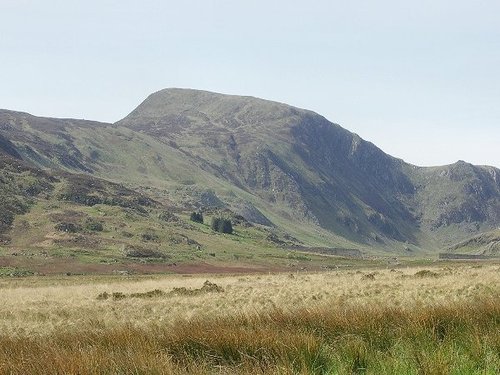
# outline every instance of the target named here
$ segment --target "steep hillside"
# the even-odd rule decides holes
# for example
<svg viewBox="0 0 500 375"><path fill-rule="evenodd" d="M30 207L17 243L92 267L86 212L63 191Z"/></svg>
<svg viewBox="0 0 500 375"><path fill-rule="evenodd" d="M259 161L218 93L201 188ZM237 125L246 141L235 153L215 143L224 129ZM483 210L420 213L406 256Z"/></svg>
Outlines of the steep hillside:
<svg viewBox="0 0 500 375"><path fill-rule="evenodd" d="M36 168L31 167L22 161L11 156L17 154L9 143L6 147L4 142L2 142L0 154L0 244L7 244L11 241L8 233L11 228L16 216L28 212L36 197L50 192L53 188L54 178L48 174ZM2 152L6 150L9 154Z"/></svg>
<svg viewBox="0 0 500 375"><path fill-rule="evenodd" d="M499 222L500 204L500 184L498 170L490 167L477 167L464 163L438 168L418 168L388 155L369 142L312 112L277 103L249 97L230 96L200 91L177 89L167 89L153 94L128 116L116 124L153 136L178 148L212 173L276 206L291 208L294 220L306 220L356 242L372 245L391 245L396 241L413 244L422 247L435 247L494 226Z"/></svg>
<svg viewBox="0 0 500 375"><path fill-rule="evenodd" d="M372 145L314 113L285 105L253 98L222 95L199 91L173 89L161 91L152 95L128 116L117 124L154 136L168 144L174 145L200 164L203 168L245 190L257 195L265 201L289 211L295 220L306 220L355 241L377 240L380 235L399 240L413 237L413 228L396 228L400 216L410 216L391 194L396 190L404 193L411 190L411 184L399 170L401 162L386 155Z"/></svg>
<svg viewBox="0 0 500 375"><path fill-rule="evenodd" d="M470 254L490 256L500 256L500 229L482 233L452 246L448 250L449 253L456 254Z"/></svg>
<svg viewBox="0 0 500 375"><path fill-rule="evenodd" d="M0 137L8 138L8 145L0 140L0 146L6 152L14 156L31 162L36 165L49 168L60 167L74 171L93 172L96 156L91 149L89 153L80 151L78 144L87 140L85 139L78 139L80 134L90 134L94 131L109 124L90 121L67 119L58 119L38 117L25 113L4 110L0 110ZM89 148L93 140L89 139Z"/></svg>
<svg viewBox="0 0 500 375"><path fill-rule="evenodd" d="M500 171L492 167L480 167L461 162L448 166L428 168L416 167L386 154L372 144L315 113L283 104L250 97L232 96L187 89L166 89L153 94L122 120L114 124L83 121L39 118L27 114L0 110L0 146L9 157L21 159L36 166L94 175L126 186L158 202L175 206L186 212L195 209L228 209L249 221L282 231L289 237L301 241L301 246L324 246L387 252L410 255L439 249L479 233L498 227L500 220Z"/></svg>
<svg viewBox="0 0 500 375"><path fill-rule="evenodd" d="M500 172L497 168L485 166L477 166L461 161L447 166L428 168L407 168L408 174L415 187L415 193L410 204L415 207L416 216L421 227L438 239L441 244L449 246L455 244L460 239L464 239L485 231L497 228L500 223Z"/></svg>

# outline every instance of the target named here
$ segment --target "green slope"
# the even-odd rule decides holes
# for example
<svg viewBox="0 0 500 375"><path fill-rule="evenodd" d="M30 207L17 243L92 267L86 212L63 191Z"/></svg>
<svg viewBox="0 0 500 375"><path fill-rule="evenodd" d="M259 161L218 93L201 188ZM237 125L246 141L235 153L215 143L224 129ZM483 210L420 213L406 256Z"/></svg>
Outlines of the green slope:
<svg viewBox="0 0 500 375"><path fill-rule="evenodd" d="M480 234L454 245L449 248L447 252L457 254L472 254L477 255L496 256L496 257L500 256L500 228L495 230L486 232Z"/></svg>
<svg viewBox="0 0 500 375"><path fill-rule="evenodd" d="M220 210L205 211L205 224L191 222L188 218L189 211L185 207L155 200L143 194L119 184L85 174L76 174L59 170L43 171L28 165L22 161L0 152L0 181L2 185L0 192L0 275L20 276L34 274L67 273L91 273L214 272L238 270L291 270L332 266L348 261L313 254L301 255L291 248L302 244L276 228L253 225L230 211ZM209 226L212 216L221 215L231 218L234 228L233 235L221 234L213 231Z"/></svg>
<svg viewBox="0 0 500 375"><path fill-rule="evenodd" d="M206 169L256 195L273 206L292 208L294 220L301 221L304 225L315 224L352 241L374 247L392 248L395 243L408 243L417 247L435 249L469 235L471 230L478 232L494 227L500 218L500 185L497 168L477 167L465 163L435 168L418 168L391 157L370 143L312 112L277 103L249 97L230 96L194 90L166 89L151 95L129 115L117 123L176 146L207 166Z"/></svg>
<svg viewBox="0 0 500 375"><path fill-rule="evenodd" d="M19 157L35 166L81 173L120 183L163 204L167 204L185 212L196 209L227 208L253 222L263 224L296 238L305 245L356 248L377 253L415 255L432 252L471 236L497 227L500 221L500 171L492 167L480 167L461 162L448 166L428 168L416 167L385 154L375 146L315 113L283 104L250 97L231 96L202 91L181 89L166 89L151 95L125 118L114 124L65 119L47 119L10 111L0 111L0 145L6 153Z"/></svg>

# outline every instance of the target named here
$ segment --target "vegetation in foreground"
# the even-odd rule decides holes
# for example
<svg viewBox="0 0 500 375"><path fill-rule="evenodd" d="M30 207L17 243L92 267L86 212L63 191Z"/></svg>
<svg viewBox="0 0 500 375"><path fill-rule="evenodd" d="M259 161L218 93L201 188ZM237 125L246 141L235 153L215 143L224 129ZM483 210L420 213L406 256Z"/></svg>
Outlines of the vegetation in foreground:
<svg viewBox="0 0 500 375"><path fill-rule="evenodd" d="M5 281L0 286L0 295L4 302L0 309L2 319L0 339L0 373L19 374L74 374L93 373L176 374L249 373L296 374L496 374L500 372L500 268L495 265L464 265L456 268L344 271L268 275L213 276L208 283L203 278L174 276L131 278L72 278L47 280L39 277Z"/></svg>
<svg viewBox="0 0 500 375"><path fill-rule="evenodd" d="M500 372L500 300L483 298L464 304L429 306L386 307L369 305L361 306L333 306L292 311L275 310L250 316L241 314L230 317L193 319L170 327L153 324L146 328L123 326L110 329L98 329L88 332L69 330L44 337L1 337L0 342L0 368L2 373L25 374L63 373L67 374L98 373L298 373L325 374L332 373L409 374L495 374Z"/></svg>

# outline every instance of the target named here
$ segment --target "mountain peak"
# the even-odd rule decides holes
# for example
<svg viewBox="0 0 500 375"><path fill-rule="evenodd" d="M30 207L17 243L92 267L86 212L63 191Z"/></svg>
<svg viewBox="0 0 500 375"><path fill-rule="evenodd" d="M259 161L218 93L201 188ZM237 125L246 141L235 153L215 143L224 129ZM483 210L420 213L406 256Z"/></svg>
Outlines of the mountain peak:
<svg viewBox="0 0 500 375"><path fill-rule="evenodd" d="M305 113L310 111L303 110L281 103L260 99L255 97L231 95L199 90L176 88L168 88L156 92L150 95L133 111L123 119L116 123L120 125L134 127L138 122L166 126L173 121L177 123L202 123L206 126L216 123L220 126L233 126L237 123L259 123L277 120L277 119L291 116L300 112Z"/></svg>

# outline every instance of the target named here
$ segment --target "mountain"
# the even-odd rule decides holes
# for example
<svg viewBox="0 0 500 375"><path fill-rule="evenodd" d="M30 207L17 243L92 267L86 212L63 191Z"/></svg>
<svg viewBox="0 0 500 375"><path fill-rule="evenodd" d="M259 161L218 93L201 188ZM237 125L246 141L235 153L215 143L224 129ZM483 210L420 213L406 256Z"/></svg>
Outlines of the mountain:
<svg viewBox="0 0 500 375"><path fill-rule="evenodd" d="M388 155L372 144L315 113L282 104L249 97L231 96L191 90L167 89L153 94L121 121L116 124L154 137L181 150L189 158L214 175L257 196L274 207L284 207L295 220L306 220L352 241L373 246L398 242L408 243L420 247L438 247L482 230L495 227L500 220L500 177L498 168L480 167L461 162L449 166L430 168L416 167Z"/></svg>
<svg viewBox="0 0 500 375"><path fill-rule="evenodd" d="M183 89L165 89L151 95L125 118L114 124L79 120L41 118L13 111L0 111L0 149L11 158L22 160L33 168L60 170L70 174L78 173L122 185L157 202L174 206L179 210L227 210L265 228L280 231L296 246L313 246L358 249L368 252L412 255L433 252L480 233L497 228L500 222L500 171L495 167L476 166L460 161L452 165L426 168L412 165L386 154L376 146L313 112L262 99Z"/></svg>
<svg viewBox="0 0 500 375"><path fill-rule="evenodd" d="M452 246L448 249L448 253L455 254L469 254L491 256L500 256L500 228L495 230L486 232L479 234Z"/></svg>

